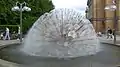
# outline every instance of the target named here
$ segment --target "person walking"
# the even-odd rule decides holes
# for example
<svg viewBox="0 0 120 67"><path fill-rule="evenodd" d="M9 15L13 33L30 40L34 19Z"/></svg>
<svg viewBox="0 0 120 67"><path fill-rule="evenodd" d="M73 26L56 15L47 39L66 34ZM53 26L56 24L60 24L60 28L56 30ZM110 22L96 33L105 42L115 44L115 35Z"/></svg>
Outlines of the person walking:
<svg viewBox="0 0 120 67"><path fill-rule="evenodd" d="M107 40L110 36L110 38L113 38L112 33L112 29L108 27L107 32Z"/></svg>
<svg viewBox="0 0 120 67"><path fill-rule="evenodd" d="M10 40L9 29L10 28L6 27L6 31L4 39L5 41L6 39Z"/></svg>

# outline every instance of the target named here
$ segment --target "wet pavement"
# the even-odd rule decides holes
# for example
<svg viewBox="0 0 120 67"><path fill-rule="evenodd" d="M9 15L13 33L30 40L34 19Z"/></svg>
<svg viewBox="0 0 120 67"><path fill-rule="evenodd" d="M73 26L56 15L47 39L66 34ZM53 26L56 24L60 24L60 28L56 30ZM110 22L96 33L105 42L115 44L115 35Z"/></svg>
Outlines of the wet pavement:
<svg viewBox="0 0 120 67"><path fill-rule="evenodd" d="M103 51L102 51L91 58L92 63L92 67L117 67L115 66L120 64L120 47L115 46L106 44L101 44L102 46Z"/></svg>

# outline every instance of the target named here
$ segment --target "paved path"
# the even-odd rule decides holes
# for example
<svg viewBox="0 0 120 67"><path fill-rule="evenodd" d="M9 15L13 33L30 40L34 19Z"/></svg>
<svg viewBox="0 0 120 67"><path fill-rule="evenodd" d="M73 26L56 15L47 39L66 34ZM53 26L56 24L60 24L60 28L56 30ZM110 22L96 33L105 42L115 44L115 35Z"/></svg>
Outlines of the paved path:
<svg viewBox="0 0 120 67"><path fill-rule="evenodd" d="M20 43L20 41L18 40L0 40L0 46L12 44Z"/></svg>
<svg viewBox="0 0 120 67"><path fill-rule="evenodd" d="M100 41L100 42L108 44L114 45L114 39L110 39L112 38L108 39L105 37L107 36L101 36L103 37L98 37ZM114 46L120 46L120 35L117 35L116 38L116 45Z"/></svg>

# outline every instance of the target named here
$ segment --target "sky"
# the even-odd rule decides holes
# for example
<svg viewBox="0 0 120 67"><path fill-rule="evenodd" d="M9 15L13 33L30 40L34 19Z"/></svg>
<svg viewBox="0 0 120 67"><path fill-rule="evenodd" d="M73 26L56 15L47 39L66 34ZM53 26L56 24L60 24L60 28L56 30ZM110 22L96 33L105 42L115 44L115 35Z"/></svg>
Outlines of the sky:
<svg viewBox="0 0 120 67"><path fill-rule="evenodd" d="M52 1L55 6L55 8L74 8L78 10L84 15L85 14L85 10L87 6L87 0L52 0Z"/></svg>

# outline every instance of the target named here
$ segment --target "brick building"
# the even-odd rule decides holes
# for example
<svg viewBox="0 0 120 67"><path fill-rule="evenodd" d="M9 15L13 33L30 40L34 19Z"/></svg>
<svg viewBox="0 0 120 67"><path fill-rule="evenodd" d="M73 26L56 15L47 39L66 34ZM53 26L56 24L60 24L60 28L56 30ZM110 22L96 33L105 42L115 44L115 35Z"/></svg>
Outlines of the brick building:
<svg viewBox="0 0 120 67"><path fill-rule="evenodd" d="M105 6L110 5L114 4L113 3L113 0L88 0L87 2L87 6L88 6L86 10L86 16L92 23L97 33L98 32L103 32L104 31L109 27L112 29L114 29L115 26L118 32L119 30L120 32L120 17L119 19L120 15L120 11L119 13L120 9L120 6L119 8L120 4L120 0L116 0L116 4L117 8L116 10L116 14L115 16L115 11L107 10L105 10ZM117 22L114 21L116 15L117 19ZM116 27L115 25L114 23L116 23Z"/></svg>

